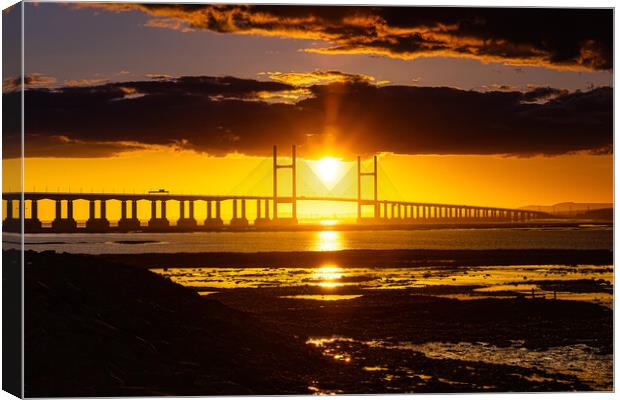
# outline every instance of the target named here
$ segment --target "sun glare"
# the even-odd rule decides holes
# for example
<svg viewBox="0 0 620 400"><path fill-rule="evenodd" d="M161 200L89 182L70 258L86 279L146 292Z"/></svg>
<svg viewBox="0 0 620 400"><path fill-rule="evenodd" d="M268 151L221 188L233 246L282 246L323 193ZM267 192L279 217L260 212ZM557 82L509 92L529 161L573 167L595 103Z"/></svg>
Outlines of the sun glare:
<svg viewBox="0 0 620 400"><path fill-rule="evenodd" d="M341 250L342 246L340 232L329 230L318 232L317 241L316 247L318 251L334 251Z"/></svg>
<svg viewBox="0 0 620 400"><path fill-rule="evenodd" d="M340 160L336 158L332 157L325 157L318 161L316 167L316 171L320 179L325 183L331 184L335 182L338 177L342 167Z"/></svg>
<svg viewBox="0 0 620 400"><path fill-rule="evenodd" d="M339 282L343 275L343 271L340 267L333 265L327 265L318 268L314 271L313 276L315 280L319 281L318 286L325 288L330 288L342 286L342 282Z"/></svg>

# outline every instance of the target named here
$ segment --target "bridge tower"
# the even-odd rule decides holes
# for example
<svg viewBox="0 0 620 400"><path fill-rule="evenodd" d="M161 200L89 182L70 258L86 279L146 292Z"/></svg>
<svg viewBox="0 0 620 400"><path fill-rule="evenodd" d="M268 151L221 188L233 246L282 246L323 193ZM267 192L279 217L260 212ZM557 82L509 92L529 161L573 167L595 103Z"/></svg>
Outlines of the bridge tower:
<svg viewBox="0 0 620 400"><path fill-rule="evenodd" d="M376 221L379 217L378 187L377 176L378 178L377 169L377 156L374 156L373 161L374 161L373 168L373 172L362 172L361 167L361 159L358 155L357 162L357 214L358 222L362 222L362 205L373 205L374 213L374 218ZM362 200L362 178L365 176L373 176L373 200Z"/></svg>
<svg viewBox="0 0 620 400"><path fill-rule="evenodd" d="M276 224L297 224L297 206L296 177L296 145L292 146L292 164L278 164L277 157L277 147L275 144L273 147L273 222ZM291 197L278 197L278 170L289 168L292 170L292 184ZM278 215L278 204L288 203L292 205L292 218L280 218Z"/></svg>

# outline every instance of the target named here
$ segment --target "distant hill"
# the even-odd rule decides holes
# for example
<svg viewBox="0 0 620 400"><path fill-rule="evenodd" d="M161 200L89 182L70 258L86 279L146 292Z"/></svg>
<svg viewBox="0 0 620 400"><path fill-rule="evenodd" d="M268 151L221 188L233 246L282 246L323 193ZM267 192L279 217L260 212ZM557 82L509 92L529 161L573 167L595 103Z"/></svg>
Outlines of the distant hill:
<svg viewBox="0 0 620 400"><path fill-rule="evenodd" d="M520 207L520 209L536 211L542 211L556 216L585 218L592 219L611 219L613 216L613 203L586 203L564 202L551 205L531 205Z"/></svg>
<svg viewBox="0 0 620 400"><path fill-rule="evenodd" d="M587 211L577 215L577 218L591 219L594 220L613 221L613 208L607 208L605 209L599 209Z"/></svg>

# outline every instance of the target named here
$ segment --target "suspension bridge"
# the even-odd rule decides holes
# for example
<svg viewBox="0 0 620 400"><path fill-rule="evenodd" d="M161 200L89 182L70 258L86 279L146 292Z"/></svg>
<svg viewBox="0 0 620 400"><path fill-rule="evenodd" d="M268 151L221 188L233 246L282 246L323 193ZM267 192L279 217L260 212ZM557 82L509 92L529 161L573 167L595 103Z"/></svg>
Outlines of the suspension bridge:
<svg viewBox="0 0 620 400"><path fill-rule="evenodd" d="M550 217L548 213L520 209L379 199L379 173L377 157L373 157L372 169L364 170L359 156L354 172L345 174L340 180L345 184L329 189L323 186L319 188L320 195L298 195L298 163L295 145L287 162L283 163L278 160L277 146L274 146L271 170L272 193L259 195L230 194L224 195L176 194L160 191L139 194L113 193L31 192L14 192L2 193L7 207L3 224L5 231L22 232L30 233L43 232L97 232L229 230L264 229L292 229L300 226L298 218L298 204L305 202L333 202L357 205L356 226L394 226L447 223L460 224L491 223L517 223ZM38 203L43 200L53 201L55 214L50 226L44 226L39 218ZM74 216L74 202L80 200L88 201L88 218L84 226L79 226ZM111 201L120 201L120 218L113 224L108 217L107 204ZM138 217L138 204L142 201L150 202L150 219L144 224ZM279 177L279 170L288 170L290 178L290 193L282 194L279 185L283 182ZM168 216L168 204L177 204L179 218L173 222ZM371 181L372 187L371 196L363 196L363 183L367 182ZM206 209L206 219L198 221L195 211L199 207ZM222 210L230 206L230 219L224 220ZM254 206L253 221L248 218L248 207ZM251 174L250 184L256 185L256 174ZM281 211L281 205L289 205L286 214ZM384 178L388 186L390 179Z"/></svg>

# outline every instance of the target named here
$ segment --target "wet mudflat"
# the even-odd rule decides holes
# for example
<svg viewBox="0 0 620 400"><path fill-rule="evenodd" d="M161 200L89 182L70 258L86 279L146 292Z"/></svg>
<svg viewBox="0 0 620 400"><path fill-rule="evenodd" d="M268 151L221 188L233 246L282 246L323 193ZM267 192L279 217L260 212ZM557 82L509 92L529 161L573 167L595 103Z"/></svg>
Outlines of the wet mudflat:
<svg viewBox="0 0 620 400"><path fill-rule="evenodd" d="M464 266L454 262L434 268L422 263L413 268L373 268L366 266L325 264L300 268L243 267L169 268L151 264L156 273L128 258L130 266L105 257L27 252L25 257L26 279L26 395L31 396L268 394L321 393L367 393L612 390L612 320L611 301L613 270L609 264L583 254L577 257L587 263L576 265L537 265L532 262L515 266ZM437 252L433 259L455 260Z"/></svg>
<svg viewBox="0 0 620 400"><path fill-rule="evenodd" d="M370 392L414 392L612 390L612 297L613 267L606 265L553 265L392 268L361 268L324 265L316 268L182 268L156 269L156 272L234 308L270 322L294 335L306 338L306 345L318 349L324 357L344 366L358 382L354 383L343 377L318 379L310 387L318 393L339 393L360 392L359 386Z"/></svg>

